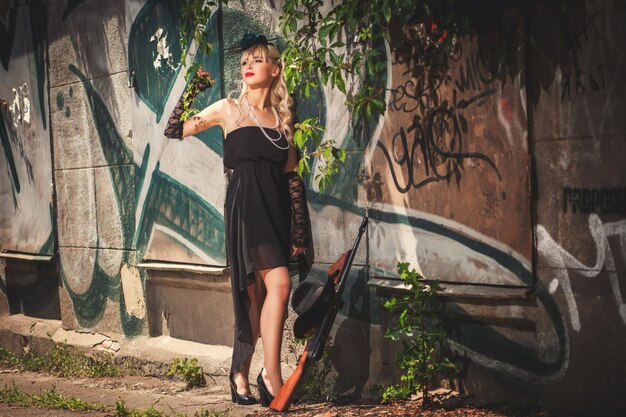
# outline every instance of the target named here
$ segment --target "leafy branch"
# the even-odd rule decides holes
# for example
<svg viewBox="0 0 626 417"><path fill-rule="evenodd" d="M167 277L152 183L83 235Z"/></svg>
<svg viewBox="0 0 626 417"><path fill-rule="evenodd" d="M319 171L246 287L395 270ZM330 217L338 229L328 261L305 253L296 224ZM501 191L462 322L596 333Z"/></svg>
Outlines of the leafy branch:
<svg viewBox="0 0 626 417"><path fill-rule="evenodd" d="M286 0L279 18L279 29L288 44L282 55L286 85L291 94L298 92L308 99L312 90L325 86L336 88L344 94L354 119L364 124L385 113L385 72L387 68L386 55L382 49L389 40L391 28L413 28L424 48L444 54L453 51L457 38L470 33L470 19L462 0L424 0L417 3L413 0L373 0L366 2L355 0L342 0L326 12L326 0ZM298 168L300 175L305 176L310 173L315 158L320 161L315 179L321 190L332 183L331 178L345 161L346 153L337 146L335 139L320 139L323 131L318 119L308 119L296 124L294 140L302 155ZM227 0L183 0L181 6L181 61L186 68L185 77L187 81L200 70L199 63L186 64L192 38L197 46L197 50L210 54L214 46L207 41L206 24L219 3L228 4ZM189 117L198 111L191 107L191 100L187 100L184 117ZM189 82L186 92L192 90Z"/></svg>
<svg viewBox="0 0 626 417"><path fill-rule="evenodd" d="M192 41L195 41L196 46L195 55L199 52L204 52L207 56L213 53L213 45L207 41L207 23L219 6L218 2L211 0L182 0L180 10L181 15L180 38L179 40L182 51L180 61L185 69L184 77L187 82L186 88L183 94L184 107L184 111L181 117L181 121L185 121L194 114L198 113L198 109L193 107L193 103L195 95L194 90L194 82L190 82L196 74L199 80L206 82L209 87L214 85L215 81L210 79L210 74L204 72L200 64L194 60L191 64L187 65L187 58L190 52ZM228 0L221 0L222 4L227 4Z"/></svg>
<svg viewBox="0 0 626 417"><path fill-rule="evenodd" d="M443 53L450 53L454 48L457 37L469 33L469 18L457 7L460 0L425 0L416 4L414 0L375 0L364 2L357 0L342 0L324 15L325 0L286 0L279 21L279 27L287 42L287 47L283 53L286 83L290 92L301 91L306 98L310 97L311 90L324 85L336 88L346 96L346 103L351 110L353 117L365 124L376 117L384 115L386 109L385 94L386 55L381 51L385 41L389 42L391 26L405 27L416 26L422 43ZM338 153L335 140L319 141L319 130L308 128L313 123L310 119L296 127L300 132L296 145L300 148L304 161L299 168L300 174L308 174L310 167L309 158L320 157L323 162L316 177L321 190L330 183L331 176L345 160L345 153ZM306 144L311 142L314 149L321 147L320 152L306 152Z"/></svg>

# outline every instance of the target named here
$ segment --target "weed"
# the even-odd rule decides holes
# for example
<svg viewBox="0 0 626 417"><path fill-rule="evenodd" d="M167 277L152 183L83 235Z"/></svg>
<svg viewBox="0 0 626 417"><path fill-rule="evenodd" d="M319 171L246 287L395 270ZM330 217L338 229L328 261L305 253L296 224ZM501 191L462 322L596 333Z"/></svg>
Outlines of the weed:
<svg viewBox="0 0 626 417"><path fill-rule="evenodd" d="M154 403L147 409L143 410L131 408L128 408L123 400L120 399L116 402L115 417L166 417L162 412L155 408L155 405L158 401Z"/></svg>
<svg viewBox="0 0 626 417"><path fill-rule="evenodd" d="M56 391L56 389L53 385L49 390L44 390L42 394L33 394L31 398L33 405L46 408L62 409L74 411L105 411L106 407L102 404L89 403L78 398L72 397L65 397Z"/></svg>
<svg viewBox="0 0 626 417"><path fill-rule="evenodd" d="M331 357L335 348L331 337L329 337L324 351L318 362L313 364L310 369L306 373L299 391L303 392L306 399L316 401L328 401L334 399L333 386L330 376L332 369Z"/></svg>
<svg viewBox="0 0 626 417"><path fill-rule="evenodd" d="M127 407L124 401L121 399L116 402L115 417L168 417L170 416L155 408L155 404L158 403L158 400L147 409L144 410L131 408ZM226 417L228 413L217 412L203 409L195 412L193 417ZM187 417L187 415L178 413L170 407L170 408L174 414L170 417Z"/></svg>
<svg viewBox="0 0 626 417"><path fill-rule="evenodd" d="M184 359L177 358L173 360L170 366L170 369L166 375L171 376L177 374L186 382L188 388L203 386L206 384L202 368L198 363L196 358L189 359L185 357Z"/></svg>
<svg viewBox="0 0 626 417"><path fill-rule="evenodd" d="M458 366L449 359L441 354L441 347L447 336L443 324L432 317L427 317L435 309L436 295L441 289L439 282L435 280L426 281L415 269L409 270L409 263L398 263L398 272L404 282L409 288L409 294L404 296L400 300L394 297L385 303L384 307L392 312L400 311L397 326L388 328L385 337L402 342L402 350L398 353L396 358L400 368L405 372L401 377L402 383L386 387L382 393L383 402L388 402L392 400L408 398L421 389L424 406L431 402L428 393L429 383L436 374L445 369L458 370Z"/></svg>
<svg viewBox="0 0 626 417"><path fill-rule="evenodd" d="M4 389L0 390L0 402L6 403L11 405L24 406L30 406L30 397L26 394L20 391L16 384L14 382L10 389L5 383Z"/></svg>
<svg viewBox="0 0 626 417"><path fill-rule="evenodd" d="M56 409L61 409L75 411L105 411L106 407L102 404L96 403L90 403L74 397L65 397L56 391L56 387L52 386L52 388L45 390L40 394L34 394L31 396L23 392L13 382L13 386L9 388L5 385L4 389L0 390L0 401L11 405L15 405L25 407L38 407Z"/></svg>
<svg viewBox="0 0 626 417"><path fill-rule="evenodd" d="M121 374L121 369L113 363L113 356L109 353L101 353L90 356L80 352L72 350L64 341L63 343L56 343L49 351L42 355L31 353L23 355L17 355L0 346L0 365L6 367L11 367L29 371L38 372L44 371L56 376L69 377L83 376L92 377L117 376Z"/></svg>
<svg viewBox="0 0 626 417"><path fill-rule="evenodd" d="M228 416L228 413L221 412L215 411L211 411L204 409L201 410L196 412L193 417L224 417Z"/></svg>

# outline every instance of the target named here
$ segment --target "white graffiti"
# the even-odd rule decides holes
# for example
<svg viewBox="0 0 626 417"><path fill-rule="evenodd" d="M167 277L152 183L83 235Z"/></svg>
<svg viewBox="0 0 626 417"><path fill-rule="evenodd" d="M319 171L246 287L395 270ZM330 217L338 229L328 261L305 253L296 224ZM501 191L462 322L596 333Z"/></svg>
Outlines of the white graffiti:
<svg viewBox="0 0 626 417"><path fill-rule="evenodd" d="M13 124L16 128L23 123L30 124L30 116L31 110L28 85L25 83L17 88L12 88L13 96L13 101L8 108L12 115Z"/></svg>
<svg viewBox="0 0 626 417"><path fill-rule="evenodd" d="M575 331L579 331L581 327L577 303L572 290L570 275L567 270L575 270L577 274L590 278L596 277L603 271L607 272L615 301L617 305L619 314L624 324L626 324L626 307L620 289L615 259L609 243L609 238L614 238L620 245L622 259L626 259L626 220L603 224L598 215L592 214L589 218L589 229L596 246L597 256L595 265L589 266L585 265L568 252L554 240L543 226L538 225L536 231L539 255L547 261L549 267L553 267L556 276L549 284L549 293L554 294L560 286L564 294L570 314L572 327Z"/></svg>
<svg viewBox="0 0 626 417"><path fill-rule="evenodd" d="M163 61L169 67L176 70L176 66L173 65L173 57L167 44L167 36L164 32L163 28L158 28L154 34L150 39L151 42L156 42L156 55L155 59L153 63L155 69L161 69Z"/></svg>

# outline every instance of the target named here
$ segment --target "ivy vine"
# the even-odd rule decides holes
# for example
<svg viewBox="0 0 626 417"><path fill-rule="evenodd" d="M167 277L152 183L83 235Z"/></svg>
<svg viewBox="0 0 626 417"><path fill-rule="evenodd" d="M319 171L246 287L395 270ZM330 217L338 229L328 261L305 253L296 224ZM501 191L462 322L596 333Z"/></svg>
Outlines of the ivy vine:
<svg viewBox="0 0 626 417"><path fill-rule="evenodd" d="M461 0L372 0L365 2L357 0L343 0L329 8L330 3L323 0L285 0L279 20L279 31L286 40L287 46L282 54L285 67L285 78L290 94L300 93L305 99L310 97L312 90L323 85L336 88L344 94L353 118L365 124L384 114L386 109L384 77L387 65L386 58L380 47L389 41L391 27L411 27L418 31L420 41L425 49L447 54L454 50L457 39L470 32L470 19L467 12L468 8ZM346 151L336 146L336 141L323 134L324 130L318 118L310 118L295 124L294 142L302 155L297 169L302 176L309 175L315 157L320 162L315 180L322 192L332 181L332 176L346 160ZM208 54L214 48L206 40L206 25L212 12L228 1L196 0L182 0L181 44L183 51L181 62L185 65L191 39ZM186 67L185 76L187 80L200 69L195 63ZM187 117L197 111L191 107L186 113Z"/></svg>

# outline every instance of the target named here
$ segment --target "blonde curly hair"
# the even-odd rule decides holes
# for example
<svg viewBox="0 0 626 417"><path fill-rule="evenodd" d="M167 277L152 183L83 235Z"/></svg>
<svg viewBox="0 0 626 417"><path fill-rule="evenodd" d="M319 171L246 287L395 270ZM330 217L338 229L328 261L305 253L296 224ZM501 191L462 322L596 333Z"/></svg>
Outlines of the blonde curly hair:
<svg viewBox="0 0 626 417"><path fill-rule="evenodd" d="M284 69L279 50L273 44L257 44L247 49L242 53L242 57L246 57L250 55L254 57L260 57L266 61L269 61L280 68L280 73L274 80L270 88L270 100L271 104L276 110L280 118L279 127L290 141L292 141L293 135L293 117L291 109L293 105L293 100L288 92L284 78ZM247 94L248 87L243 81L239 81L240 85L239 92L237 99L239 109L241 109L242 103ZM240 118L243 116L240 110ZM240 119L235 123L238 124Z"/></svg>

